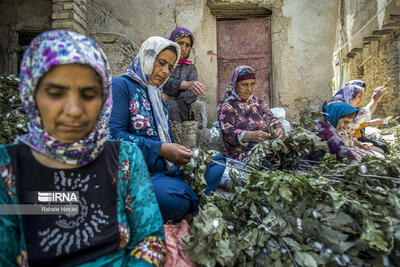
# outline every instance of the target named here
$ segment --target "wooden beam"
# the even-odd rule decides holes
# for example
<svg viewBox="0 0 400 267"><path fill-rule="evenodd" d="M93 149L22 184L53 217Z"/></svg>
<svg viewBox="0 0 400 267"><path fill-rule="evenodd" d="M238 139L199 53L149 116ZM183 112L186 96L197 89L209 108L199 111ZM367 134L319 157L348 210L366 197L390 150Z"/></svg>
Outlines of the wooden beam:
<svg viewBox="0 0 400 267"><path fill-rule="evenodd" d="M254 9L211 9L211 14L215 16L217 18L235 18L256 17L264 17L269 16L269 12L266 12L266 10Z"/></svg>
<svg viewBox="0 0 400 267"><path fill-rule="evenodd" d="M374 41L379 41L380 39L380 37L378 36L367 36L369 37L365 37L364 36L363 41L369 42Z"/></svg>
<svg viewBox="0 0 400 267"><path fill-rule="evenodd" d="M387 34L393 32L393 29L386 29L382 30L376 30L372 32L372 35L380 35Z"/></svg>
<svg viewBox="0 0 400 267"><path fill-rule="evenodd" d="M244 2L238 2L234 3L226 2L222 2L218 0L207 0L207 4L211 10L211 14L218 18L237 18L260 17L264 17L271 16L272 11L265 8L259 7L257 4Z"/></svg>

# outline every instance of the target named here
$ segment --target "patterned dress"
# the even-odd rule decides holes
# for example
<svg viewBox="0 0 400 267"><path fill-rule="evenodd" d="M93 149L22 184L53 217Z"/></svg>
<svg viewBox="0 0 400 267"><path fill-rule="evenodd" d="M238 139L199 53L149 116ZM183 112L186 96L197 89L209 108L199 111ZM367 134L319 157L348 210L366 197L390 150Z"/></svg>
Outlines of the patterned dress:
<svg viewBox="0 0 400 267"><path fill-rule="evenodd" d="M322 136L322 140L327 142L329 150L330 153L336 155L336 159L341 162L345 159L349 159L351 160L356 159L349 148L344 144L335 127L334 127L328 122L320 120L316 120L317 129L318 133Z"/></svg>
<svg viewBox="0 0 400 267"><path fill-rule="evenodd" d="M168 169L165 160L158 156L163 142L160 138L155 128L155 121L153 113L153 108L149 100L148 90L144 88L137 82L126 76L117 77L112 79L113 101L114 105L112 111L110 122L110 134L113 139L133 142L141 149L146 163L149 170L154 189L164 221L167 222L171 220L176 222L182 220L187 213L197 214L198 209L198 197L191 187L183 181L183 174L174 164L172 169ZM213 162L208 165L204 176L208 185L208 189L205 192L215 191L219 183L225 167ZM213 159L225 163L225 159L220 155ZM163 110L168 114L165 105ZM169 128L170 135L172 136L171 128Z"/></svg>
<svg viewBox="0 0 400 267"><path fill-rule="evenodd" d="M354 131L355 133L354 128L357 128L351 125L346 129L339 130L338 133L342 141L350 150L356 159L357 161L361 162L362 158L366 156L373 156L384 159L384 155L383 155L378 152L371 150L366 150L361 147L360 148L357 144L360 142L355 138Z"/></svg>
<svg viewBox="0 0 400 267"><path fill-rule="evenodd" d="M247 131L261 130L266 132L270 132L270 126L274 129L281 128L283 129L283 125L279 121L272 113L265 102L261 99L255 96L253 96L249 101L249 103L241 102L234 98L226 98L220 103L218 111L218 117L223 136L224 156L238 160L242 160L250 149L258 143L251 141L247 143L242 142L243 137Z"/></svg>
<svg viewBox="0 0 400 267"><path fill-rule="evenodd" d="M29 147L23 144L0 146L0 194L1 204L24 204L24 195L20 188L29 188L35 191L79 191L79 214L75 216L65 215L0 215L0 266L57 265L64 264L78 266L149 266L162 264L165 252L164 235L162 220L146 167L140 149L128 142L106 142L104 152L90 164L72 169L58 169L45 167L34 159ZM31 162L29 170L24 169L25 162ZM108 166L116 166L112 171Z"/></svg>

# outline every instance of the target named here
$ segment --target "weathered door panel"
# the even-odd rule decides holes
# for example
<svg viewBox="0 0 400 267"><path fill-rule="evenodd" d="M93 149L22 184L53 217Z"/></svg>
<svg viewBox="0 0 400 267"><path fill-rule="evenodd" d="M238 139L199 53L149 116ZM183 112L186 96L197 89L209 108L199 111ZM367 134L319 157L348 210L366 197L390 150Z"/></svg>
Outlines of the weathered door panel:
<svg viewBox="0 0 400 267"><path fill-rule="evenodd" d="M230 84L231 76L234 69L239 65L248 65L254 68L256 72L257 82L256 90L255 94L271 105L271 53L270 30L270 18L252 18L237 20L225 20L217 21L218 75L218 100L224 95L226 86Z"/></svg>

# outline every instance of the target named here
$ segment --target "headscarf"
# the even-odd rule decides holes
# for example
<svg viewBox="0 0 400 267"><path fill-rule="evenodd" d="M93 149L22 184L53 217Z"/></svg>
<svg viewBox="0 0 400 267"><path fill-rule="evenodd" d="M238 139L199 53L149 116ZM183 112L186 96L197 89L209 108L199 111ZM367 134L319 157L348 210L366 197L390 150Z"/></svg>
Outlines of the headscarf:
<svg viewBox="0 0 400 267"><path fill-rule="evenodd" d="M328 105L325 104L323 108L323 112L328 113L322 116L325 118L336 128L338 123L339 119L345 116L356 112L356 116L358 112L360 110L356 108L345 102L335 102L337 103L332 103Z"/></svg>
<svg viewBox="0 0 400 267"><path fill-rule="evenodd" d="M185 37L187 37L189 38L191 42L191 46L193 46L194 41L194 37L193 33L189 30L183 27L179 27L174 30L173 31L168 39L174 42ZM190 54L190 52L189 51L188 57L183 59L179 59L178 64L188 64L188 65L192 64L192 61L187 60Z"/></svg>
<svg viewBox="0 0 400 267"><path fill-rule="evenodd" d="M236 68L232 74L231 83L230 85L226 87L226 91L224 96L221 101L223 101L227 99L235 99L240 101L241 102L246 102L254 97L251 95L249 99L244 99L239 96L236 91L236 87L238 82L242 80L249 79L255 79L255 73L254 69L247 65L242 65L237 67Z"/></svg>
<svg viewBox="0 0 400 267"><path fill-rule="evenodd" d="M111 112L112 100L110 88L111 80L111 74L107 59L101 48L91 39L83 35L77 33L64 30L55 30L43 33L36 37L25 52L21 65L19 87L22 103L30 120L28 124L28 133L17 138L17 140L22 142L39 152L62 163L69 164L84 165L89 163L98 157L102 150L107 137L107 133L108 123ZM94 128L87 136L73 143L67 144L60 142L47 133L44 129L40 115L36 105L35 95L35 91L41 78L54 67L64 64L76 63L88 65L94 69L102 79L102 89L103 105Z"/></svg>
<svg viewBox="0 0 400 267"><path fill-rule="evenodd" d="M174 68L177 64L180 53L180 48L178 44L162 37L153 36L144 41L140 48L138 53L126 71L124 75L129 77L140 84L143 88L147 88L155 119L157 132L162 142L167 142L168 144L172 140L169 134L168 117L164 110L163 103L161 99L161 87L167 82L167 78L159 87L149 84L148 81L153 71L155 60L161 51L170 46L175 47L177 52L177 58L175 62ZM168 166L171 167L173 164L166 160Z"/></svg>
<svg viewBox="0 0 400 267"><path fill-rule="evenodd" d="M343 86L352 85L356 85L361 87L366 88L366 83L364 81L360 80L352 80L350 81L344 84L346 85Z"/></svg>
<svg viewBox="0 0 400 267"><path fill-rule="evenodd" d="M346 85L341 89L337 92L335 93L333 97L329 102L338 101L346 102L347 103L351 104L352 100L358 95L360 91L364 91L365 88L360 86L356 84L352 84L346 83Z"/></svg>
<svg viewBox="0 0 400 267"><path fill-rule="evenodd" d="M183 27L179 27L174 30L173 31L170 36L169 39L170 40L174 42L175 42L180 39L188 36L191 41L191 46L193 46L194 41L194 37L193 33L189 30Z"/></svg>

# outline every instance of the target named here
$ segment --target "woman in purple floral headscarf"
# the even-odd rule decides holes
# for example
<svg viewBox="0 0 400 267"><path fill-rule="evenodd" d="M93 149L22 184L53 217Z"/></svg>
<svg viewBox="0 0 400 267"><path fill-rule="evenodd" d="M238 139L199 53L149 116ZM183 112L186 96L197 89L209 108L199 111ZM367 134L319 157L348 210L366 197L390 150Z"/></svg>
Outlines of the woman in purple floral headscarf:
<svg viewBox="0 0 400 267"><path fill-rule="evenodd" d="M271 133L272 129L276 132L277 138L284 138L284 130L282 125L276 117L272 113L265 102L261 99L253 95L255 88L256 78L255 71L249 66L243 65L238 67L233 71L231 85L227 87L226 92L218 107L218 116L223 136L224 152L224 156L238 160L242 160L250 149L258 143L271 138Z"/></svg>
<svg viewBox="0 0 400 267"><path fill-rule="evenodd" d="M19 84L22 102L29 118L29 133L18 138L19 144L0 146L0 205L39 204L27 209L21 208L19 213L0 215L0 266L60 266L101 266L105 265L116 266L162 264L165 252L164 235L161 216L142 154L136 146L128 142L107 141L107 128L112 106L110 69L105 55L99 46L91 39L77 33L61 30L44 32L34 39L26 51L22 60ZM74 193L76 202L58 208L60 212L55 215L43 211L57 210L52 204L38 202L44 196L52 196L52 192ZM35 207L40 207L35 214L41 216L31 215Z"/></svg>

